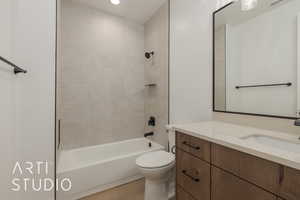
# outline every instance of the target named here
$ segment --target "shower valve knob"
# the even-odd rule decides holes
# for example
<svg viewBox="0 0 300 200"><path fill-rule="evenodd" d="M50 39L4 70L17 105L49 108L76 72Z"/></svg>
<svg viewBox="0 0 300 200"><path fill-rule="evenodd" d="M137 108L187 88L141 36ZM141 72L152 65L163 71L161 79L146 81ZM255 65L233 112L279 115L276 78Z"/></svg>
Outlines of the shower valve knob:
<svg viewBox="0 0 300 200"><path fill-rule="evenodd" d="M148 126L155 126L156 125L156 121L155 117L151 116L148 122Z"/></svg>
<svg viewBox="0 0 300 200"><path fill-rule="evenodd" d="M154 55L154 51L150 52L146 52L145 55L146 58L149 59Z"/></svg>

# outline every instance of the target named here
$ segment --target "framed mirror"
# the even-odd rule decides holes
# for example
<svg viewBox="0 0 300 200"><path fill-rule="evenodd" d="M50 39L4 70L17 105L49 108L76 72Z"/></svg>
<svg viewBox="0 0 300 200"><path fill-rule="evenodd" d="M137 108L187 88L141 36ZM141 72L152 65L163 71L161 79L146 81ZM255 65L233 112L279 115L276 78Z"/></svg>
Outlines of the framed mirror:
<svg viewBox="0 0 300 200"><path fill-rule="evenodd" d="M300 10L300 0L242 0L233 2L214 12L213 39L214 50L213 55L213 108L215 112L224 112L294 119L300 117Z"/></svg>

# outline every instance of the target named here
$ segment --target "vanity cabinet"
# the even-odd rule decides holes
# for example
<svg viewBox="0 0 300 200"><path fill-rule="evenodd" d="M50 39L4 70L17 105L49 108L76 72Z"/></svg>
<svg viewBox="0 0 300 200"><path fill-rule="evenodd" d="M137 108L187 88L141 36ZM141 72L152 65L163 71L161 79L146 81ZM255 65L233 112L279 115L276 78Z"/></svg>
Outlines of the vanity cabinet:
<svg viewBox="0 0 300 200"><path fill-rule="evenodd" d="M210 200L210 179L211 181L210 172L210 165L194 156L183 151L179 149L176 152L178 156L178 160L176 164L177 176L177 184L183 188L184 190L189 192L195 199L204 200Z"/></svg>
<svg viewBox="0 0 300 200"><path fill-rule="evenodd" d="M287 200L300 200L300 171L287 167L282 167L280 186L280 190L279 195L280 196Z"/></svg>
<svg viewBox="0 0 300 200"><path fill-rule="evenodd" d="M211 150L210 143L206 141L193 137L183 134L177 134L176 137L176 145L178 148L183 150L198 158L199 158L208 162L210 162L211 156L210 157Z"/></svg>
<svg viewBox="0 0 300 200"><path fill-rule="evenodd" d="M276 200L276 196L273 195L247 182L240 179L233 175L215 167L212 167L212 200Z"/></svg>
<svg viewBox="0 0 300 200"><path fill-rule="evenodd" d="M177 200L232 200L300 200L300 171L260 158L216 144L203 140L178 132L176 132L176 167Z"/></svg>
<svg viewBox="0 0 300 200"><path fill-rule="evenodd" d="M280 174L281 166L272 162L252 156L248 154L242 153L219 145L213 144L212 147L212 164L222 169L230 172L237 176L242 178L273 193L277 194L279 189Z"/></svg>
<svg viewBox="0 0 300 200"><path fill-rule="evenodd" d="M181 187L177 187L176 195L177 199L186 200L195 200L192 196L184 191Z"/></svg>

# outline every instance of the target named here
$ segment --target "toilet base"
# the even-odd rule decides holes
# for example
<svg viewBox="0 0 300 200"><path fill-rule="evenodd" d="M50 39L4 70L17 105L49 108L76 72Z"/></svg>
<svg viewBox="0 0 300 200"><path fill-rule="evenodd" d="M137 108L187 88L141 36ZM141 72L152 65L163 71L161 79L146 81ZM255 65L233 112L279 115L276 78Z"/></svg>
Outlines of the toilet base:
<svg viewBox="0 0 300 200"><path fill-rule="evenodd" d="M167 180L166 179L158 180L147 180L146 178L145 187L145 196L144 200L168 200L169 190L169 185Z"/></svg>

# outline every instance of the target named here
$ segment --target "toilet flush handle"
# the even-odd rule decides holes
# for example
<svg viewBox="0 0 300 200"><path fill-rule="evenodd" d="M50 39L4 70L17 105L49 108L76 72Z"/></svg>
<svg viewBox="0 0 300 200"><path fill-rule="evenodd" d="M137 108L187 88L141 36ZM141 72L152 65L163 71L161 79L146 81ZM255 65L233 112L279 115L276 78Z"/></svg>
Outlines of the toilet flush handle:
<svg viewBox="0 0 300 200"><path fill-rule="evenodd" d="M171 149L171 153L176 154L176 146L174 145Z"/></svg>

